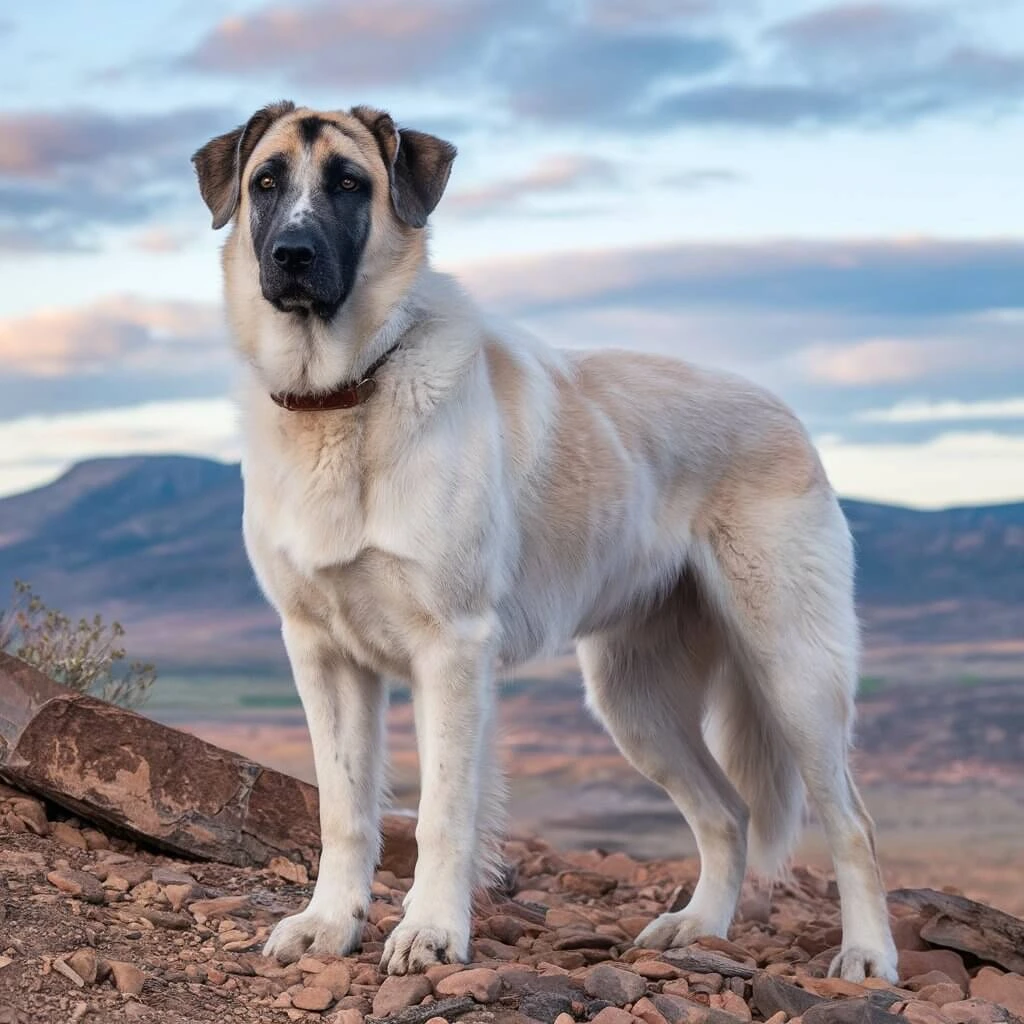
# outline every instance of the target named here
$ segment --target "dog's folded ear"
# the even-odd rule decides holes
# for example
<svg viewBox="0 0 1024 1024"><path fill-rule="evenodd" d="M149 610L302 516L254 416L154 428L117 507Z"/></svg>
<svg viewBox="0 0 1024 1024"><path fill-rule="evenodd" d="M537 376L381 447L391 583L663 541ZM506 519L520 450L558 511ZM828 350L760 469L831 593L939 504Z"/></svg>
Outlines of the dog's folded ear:
<svg viewBox="0 0 1024 1024"><path fill-rule="evenodd" d="M246 123L225 134L214 138L191 157L197 173L200 192L213 216L212 227L218 229L224 226L234 214L239 204L241 177L245 165L262 136L277 119L295 110L295 104L289 101L282 101L259 109Z"/></svg>
<svg viewBox="0 0 1024 1024"><path fill-rule="evenodd" d="M370 107L359 106L351 109L351 114L363 123L375 136L389 174L391 198L396 215L406 224L415 228L424 227L430 214L437 206L445 189L457 151L454 145L427 133L409 129L399 130L388 113Z"/></svg>

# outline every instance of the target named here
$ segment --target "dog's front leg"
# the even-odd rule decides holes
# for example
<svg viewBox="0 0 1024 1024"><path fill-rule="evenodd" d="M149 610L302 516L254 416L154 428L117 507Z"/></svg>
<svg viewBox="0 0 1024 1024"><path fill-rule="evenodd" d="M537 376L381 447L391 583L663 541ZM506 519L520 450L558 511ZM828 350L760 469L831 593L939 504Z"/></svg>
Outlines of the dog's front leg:
<svg viewBox="0 0 1024 1024"><path fill-rule="evenodd" d="M284 962L295 962L307 952L343 956L359 945L369 902L374 868L378 857L385 740L386 687L378 675L353 665L334 648L321 630L306 623L286 620L282 631L311 736L319 794L322 850L314 893L307 909L276 924L263 953Z"/></svg>
<svg viewBox="0 0 1024 1024"><path fill-rule="evenodd" d="M414 694L421 764L421 794L417 827L418 856L413 886L405 901L405 917L387 939L380 968L393 975L421 971L436 963L465 962L469 955L472 889L478 874L477 820L480 798L482 746L489 733L493 697L492 632L489 618L459 624L457 639L440 643L424 654L414 666Z"/></svg>

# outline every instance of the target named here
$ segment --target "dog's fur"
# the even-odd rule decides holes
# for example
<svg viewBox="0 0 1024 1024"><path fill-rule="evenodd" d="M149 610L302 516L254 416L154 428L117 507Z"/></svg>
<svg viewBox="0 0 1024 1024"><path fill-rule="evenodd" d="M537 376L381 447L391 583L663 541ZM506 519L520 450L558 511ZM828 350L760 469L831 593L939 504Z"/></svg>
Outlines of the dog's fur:
<svg viewBox="0 0 1024 1024"><path fill-rule="evenodd" d="M244 430L245 541L258 581L282 618L284 640L308 720L320 788L323 854L309 907L277 924L265 952L291 962L307 951L342 955L359 944L378 847L387 676L412 685L422 770L418 861L403 920L387 940L381 967L397 975L469 955L471 890L488 879L502 793L493 736L494 672L576 640L589 702L629 761L668 792L696 834L703 873L687 908L657 918L637 938L641 947L681 946L702 934L727 935L751 846L762 870L778 868L799 828L806 784L831 844L842 901L843 945L831 972L856 981L870 973L895 980L896 960L869 820L846 762L858 661L851 539L837 501L804 429L781 402L743 380L669 359L624 352L561 353L490 328L453 281L428 266L424 225L444 188L455 149L426 134L398 130L387 115L365 108L323 114L279 103L201 149L193 159L216 226L235 220L222 255L228 313L246 367L241 399ZM345 412L287 412L270 401L275 392L326 392L355 379L397 343L369 401ZM309 257L284 285L269 265L276 235L306 230ZM341 166L362 198L352 205L328 179Z"/></svg>

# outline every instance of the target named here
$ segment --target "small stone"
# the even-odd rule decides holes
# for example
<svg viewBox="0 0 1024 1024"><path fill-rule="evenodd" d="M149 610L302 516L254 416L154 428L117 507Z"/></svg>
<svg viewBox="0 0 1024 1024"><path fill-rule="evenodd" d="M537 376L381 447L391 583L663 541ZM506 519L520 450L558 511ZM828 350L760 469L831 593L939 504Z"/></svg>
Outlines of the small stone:
<svg viewBox="0 0 1024 1024"><path fill-rule="evenodd" d="M479 1003L487 1004L495 1001L500 993L502 985L501 979L495 970L484 968L480 968L457 972L442 979L435 987L435 991L439 998L469 996Z"/></svg>
<svg viewBox="0 0 1024 1024"><path fill-rule="evenodd" d="M738 995L730 990L726 990L719 994L710 997L710 1007L722 1010L746 1021L752 1021L751 1011L747 1003Z"/></svg>
<svg viewBox="0 0 1024 1024"><path fill-rule="evenodd" d="M340 1010L329 1018L329 1024L363 1024L364 1016L358 1009L352 1008L347 1008Z"/></svg>
<svg viewBox="0 0 1024 1024"><path fill-rule="evenodd" d="M960 984L966 992L970 979L962 959L957 953L943 949L930 949L926 951L900 950L898 963L900 980L904 980L936 970L943 973L956 984Z"/></svg>
<svg viewBox="0 0 1024 1024"><path fill-rule="evenodd" d="M634 1002L646 993L647 989L645 980L634 973L608 964L600 964L589 971L584 982L586 993L597 999L601 999L619 1006Z"/></svg>
<svg viewBox="0 0 1024 1024"><path fill-rule="evenodd" d="M914 1024L948 1024L948 1019L942 1013L938 1007L929 1002L921 1000L912 1000L905 1003L900 1013Z"/></svg>
<svg viewBox="0 0 1024 1024"><path fill-rule="evenodd" d="M978 997L945 1004L940 1008L944 1017L955 1024L1004 1024L1007 1018L1007 1011L1002 1006Z"/></svg>
<svg viewBox="0 0 1024 1024"><path fill-rule="evenodd" d="M670 1024L664 1016L648 998L644 997L636 1002L632 1008L632 1013L635 1018L638 1018L648 1024Z"/></svg>
<svg viewBox="0 0 1024 1024"><path fill-rule="evenodd" d="M633 1015L625 1010L614 1007L606 1007L601 1010L592 1018L593 1024L634 1024L634 1019Z"/></svg>
<svg viewBox="0 0 1024 1024"><path fill-rule="evenodd" d="M433 1016L426 1021L425 1024L449 1024L447 1018L439 1016Z"/></svg>
<svg viewBox="0 0 1024 1024"><path fill-rule="evenodd" d="M269 861L268 868L280 877L295 884L307 885L309 881L308 871L303 864L294 862L282 856L276 856Z"/></svg>
<svg viewBox="0 0 1024 1024"><path fill-rule="evenodd" d="M91 851L108 850L110 845L108 837L103 833L95 829L89 828L83 828L81 833L87 844L87 848Z"/></svg>
<svg viewBox="0 0 1024 1024"><path fill-rule="evenodd" d="M57 822L51 825L51 837L67 846L85 850L88 850L88 845L84 837L81 832L65 822Z"/></svg>
<svg viewBox="0 0 1024 1024"><path fill-rule="evenodd" d="M144 973L134 965L126 962L116 961L110 961L109 965L117 990L123 994L139 995L142 991L146 979Z"/></svg>
<svg viewBox="0 0 1024 1024"><path fill-rule="evenodd" d="M319 1012L328 1008L334 1000L332 994L328 989L317 986L307 986L292 994L291 1001L294 1008Z"/></svg>
<svg viewBox="0 0 1024 1024"><path fill-rule="evenodd" d="M164 866L158 866L151 869L151 879L161 885L197 885L196 879L188 872L175 868Z"/></svg>
<svg viewBox="0 0 1024 1024"><path fill-rule="evenodd" d="M957 985L951 983L940 983L927 986L918 990L917 994L918 998L940 1007L948 1003L961 1000L964 994Z"/></svg>
<svg viewBox="0 0 1024 1024"><path fill-rule="evenodd" d="M96 952L90 948L82 948L72 953L67 959L69 964L87 985L94 985L97 979L98 965Z"/></svg>
<svg viewBox="0 0 1024 1024"><path fill-rule="evenodd" d="M902 987L911 991L919 991L927 987L942 984L956 984L950 976L941 971L933 970L904 980ZM960 989L961 997L967 994L965 989Z"/></svg>
<svg viewBox="0 0 1024 1024"><path fill-rule="evenodd" d="M174 883L165 885L164 889L164 893L173 911L180 911L186 904L191 899L196 895L198 888L194 883Z"/></svg>
<svg viewBox="0 0 1024 1024"><path fill-rule="evenodd" d="M582 871L565 871L557 876L559 887L565 891L573 894L594 897L604 896L616 888L618 882L614 879L594 872Z"/></svg>
<svg viewBox="0 0 1024 1024"><path fill-rule="evenodd" d="M509 915L495 915L488 919L485 926L490 935L496 939L511 946L515 946L518 941L527 933L527 927L519 920Z"/></svg>
<svg viewBox="0 0 1024 1024"><path fill-rule="evenodd" d="M860 998L867 995L864 986L838 977L828 978L815 978L805 977L801 979L801 983L805 989L825 998L849 997Z"/></svg>
<svg viewBox="0 0 1024 1024"><path fill-rule="evenodd" d="M779 1011L784 1011L790 1017L799 1016L822 1001L821 997L782 980L762 970L754 975L752 1003L765 1019Z"/></svg>
<svg viewBox="0 0 1024 1024"><path fill-rule="evenodd" d="M349 967L343 962L338 962L325 967L320 973L310 977L315 980L315 984L330 991L334 999L340 999L348 995L351 985L351 973Z"/></svg>
<svg viewBox="0 0 1024 1024"><path fill-rule="evenodd" d="M890 1013L871 999L842 999L822 1001L807 1010L802 1016L803 1024L897 1024L902 1024L904 1018Z"/></svg>
<svg viewBox="0 0 1024 1024"><path fill-rule="evenodd" d="M677 968L663 961L651 959L637 961L632 967L635 972L646 979L654 981L667 981L679 978L681 973Z"/></svg>
<svg viewBox="0 0 1024 1024"><path fill-rule="evenodd" d="M96 904L102 904L104 900L102 887L95 877L85 872L71 869L59 869L50 872L46 877L51 884L72 896L80 898L89 903Z"/></svg>
<svg viewBox="0 0 1024 1024"><path fill-rule="evenodd" d="M46 816L44 807L40 802L29 798L21 798L13 801L11 805L13 813L22 819L30 831L37 835L44 836L50 833L50 824Z"/></svg>
<svg viewBox="0 0 1024 1024"><path fill-rule="evenodd" d="M383 1017L396 1012L408 1006L415 1005L432 992L430 982L422 975L407 975L403 976L390 976L385 979L373 999L373 1016Z"/></svg>
<svg viewBox="0 0 1024 1024"><path fill-rule="evenodd" d="M575 1020L569 1013L561 1012L554 1020L554 1024L576 1024Z"/></svg>
<svg viewBox="0 0 1024 1024"><path fill-rule="evenodd" d="M984 999L1005 1007L1016 1016L1024 1018L1024 977L1018 974L1006 974L992 967L987 966L982 968L970 982L969 990L972 997Z"/></svg>

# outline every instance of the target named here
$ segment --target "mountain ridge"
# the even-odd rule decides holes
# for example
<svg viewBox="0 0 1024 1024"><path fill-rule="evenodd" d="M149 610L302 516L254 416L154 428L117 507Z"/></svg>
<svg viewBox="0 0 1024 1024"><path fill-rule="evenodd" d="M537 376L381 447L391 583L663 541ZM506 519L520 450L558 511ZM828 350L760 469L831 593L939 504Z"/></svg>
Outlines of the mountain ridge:
<svg viewBox="0 0 1024 1024"><path fill-rule="evenodd" d="M100 612L120 618L144 654L182 663L215 665L247 652L261 665L268 657L283 668L277 619L261 595L246 558L241 537L242 485L239 465L184 454L91 459L77 464L50 484L0 499L0 580L27 579L48 603L76 616ZM856 546L858 599L871 638L872 623L881 623L887 640L922 640L931 628L941 630L942 638L1006 641L1024 635L1024 502L927 510L842 499Z"/></svg>

